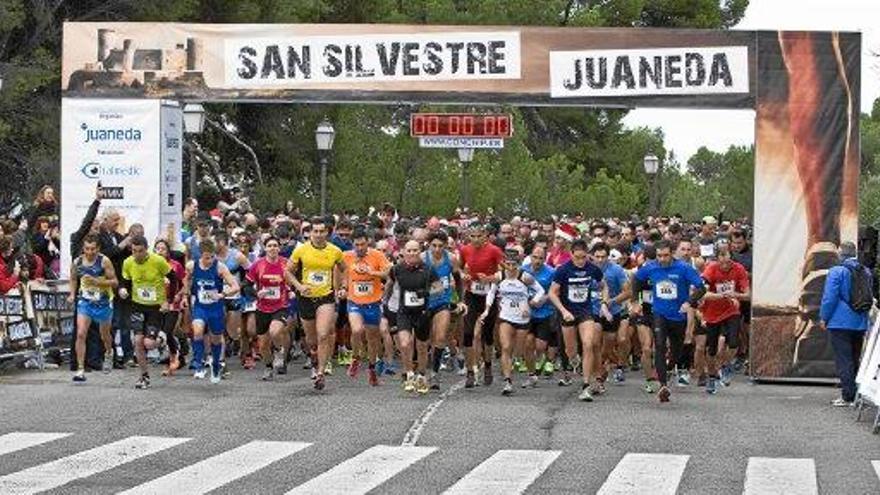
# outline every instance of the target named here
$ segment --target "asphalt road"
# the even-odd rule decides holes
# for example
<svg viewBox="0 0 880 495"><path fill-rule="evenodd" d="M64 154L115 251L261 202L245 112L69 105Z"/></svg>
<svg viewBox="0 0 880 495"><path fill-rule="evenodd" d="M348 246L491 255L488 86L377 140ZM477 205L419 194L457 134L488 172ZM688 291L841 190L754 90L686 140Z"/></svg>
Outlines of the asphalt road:
<svg viewBox="0 0 880 495"><path fill-rule="evenodd" d="M156 479L178 487L177 493L197 492L281 494L301 485L302 492L441 493L452 487L467 493L595 493L604 487L605 493L805 493L880 494L880 478L871 461L880 461L880 437L871 434L869 422L856 423L854 410L832 409L827 403L838 393L834 388L751 384L738 376L733 385L712 397L695 387L674 390L672 403L661 405L643 391L637 374L593 403L577 402L577 389L542 380L538 388L502 398L500 384L468 390L461 388L457 377L446 375L443 391L421 396L405 395L397 381L385 380L379 388L369 388L363 375L354 383L338 369L323 393L314 392L305 371L297 369L271 383L258 382L259 371L246 371L233 364L232 376L217 386L184 374L162 379L154 368L152 390L133 390L134 370L90 374L86 385L73 385L67 371L15 371L0 375L0 493L26 493L49 488L51 493L115 493L140 486L145 493L166 492ZM67 433L63 438L30 440L43 444L30 446L17 433ZM208 458L197 473L184 473L169 480L162 477ZM127 445L136 436L148 436L147 447ZM122 440L122 452L107 452ZM246 446L255 441L282 442Z"/></svg>

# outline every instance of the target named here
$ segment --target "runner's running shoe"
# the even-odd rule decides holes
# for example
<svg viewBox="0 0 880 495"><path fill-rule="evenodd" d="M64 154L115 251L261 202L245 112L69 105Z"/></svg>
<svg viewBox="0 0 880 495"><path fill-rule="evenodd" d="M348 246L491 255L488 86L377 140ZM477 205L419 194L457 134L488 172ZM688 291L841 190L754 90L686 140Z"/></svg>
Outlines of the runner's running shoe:
<svg viewBox="0 0 880 495"><path fill-rule="evenodd" d="M354 358L349 365L347 372L348 376L352 379L356 379L359 373L359 368L360 364L358 359Z"/></svg>
<svg viewBox="0 0 880 495"><path fill-rule="evenodd" d="M589 402L593 402L593 395L590 390L590 387L585 384L582 389L578 397L580 401Z"/></svg>
<svg viewBox="0 0 880 495"><path fill-rule="evenodd" d="M670 400L671 392L668 387L664 385L659 390L658 394L658 398L661 403L669 402Z"/></svg>
<svg viewBox="0 0 880 495"><path fill-rule="evenodd" d="M136 382L135 387L137 389L141 389L141 390L150 388L150 379L149 375L145 374L140 377L140 379Z"/></svg>
<svg viewBox="0 0 880 495"><path fill-rule="evenodd" d="M424 375L420 375L416 382L416 391L420 394L427 394L430 389L427 379Z"/></svg>
<svg viewBox="0 0 880 495"><path fill-rule="evenodd" d="M502 391L502 395L505 396L509 396L513 394L514 390L513 386L510 380L511 379L506 379Z"/></svg>
<svg viewBox="0 0 880 495"><path fill-rule="evenodd" d="M711 377L707 380L706 388L706 392L711 395L715 395L717 393L718 389L718 385L716 379L717 378Z"/></svg>

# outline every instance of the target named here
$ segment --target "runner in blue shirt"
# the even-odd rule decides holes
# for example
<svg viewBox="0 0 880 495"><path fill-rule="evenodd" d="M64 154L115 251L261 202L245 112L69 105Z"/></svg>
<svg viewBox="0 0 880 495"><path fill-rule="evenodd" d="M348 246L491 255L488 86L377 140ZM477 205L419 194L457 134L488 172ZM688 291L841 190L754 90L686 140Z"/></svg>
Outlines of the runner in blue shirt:
<svg viewBox="0 0 880 495"><path fill-rule="evenodd" d="M192 311L193 349L193 359L196 371L193 376L198 379L204 378L206 373L203 362L204 350L204 335L206 328L210 333L209 339L211 344L212 360L211 382L216 384L220 381L221 360L225 327L225 311L224 298L238 293L240 289L238 282L226 266L218 260L215 254L215 243L208 238L199 243L200 258L188 262L181 300L184 306L190 301L190 295L194 296Z"/></svg>
<svg viewBox="0 0 880 495"><path fill-rule="evenodd" d="M547 294L553 281L555 270L545 262L546 258L546 249L540 245L536 245L532 250L529 258L522 266L523 271L532 276L545 291L542 305L531 308L531 316L528 335L526 337L524 348L525 362L529 375L528 380L523 383L523 387L534 387L538 384L537 374L541 372L541 369L549 365L549 373L553 373L553 363L556 357L556 349L558 345L556 336L558 320L556 318L556 311ZM542 366L536 366L536 358L546 354L546 358Z"/></svg>
<svg viewBox="0 0 880 495"><path fill-rule="evenodd" d="M624 292L629 281L626 272L618 263L609 261L610 248L603 241L594 245L591 250L593 261L599 268L603 270L604 280L608 289L608 303L609 313L600 319L603 332L602 354L600 358L602 363L606 362L613 366L613 378L615 383L621 384L625 379L623 364L628 355L623 353L624 348L628 351L628 347L623 342L628 336L626 329L628 321L624 307L621 303L629 298ZM607 376L607 370L602 366L602 377ZM604 384L605 379L600 379L600 387Z"/></svg>
<svg viewBox="0 0 880 495"><path fill-rule="evenodd" d="M704 284L698 272L688 263L672 258L673 247L668 241L660 241L656 243L657 261L645 263L634 275L632 294L639 294L644 284L649 282L653 288L653 309L654 363L661 387L657 397L662 402L668 402L671 393L667 385L667 364L666 359L668 338L672 354L672 362L677 362L683 347L687 324L687 311L692 307L696 307L705 292Z"/></svg>
<svg viewBox="0 0 880 495"><path fill-rule="evenodd" d="M590 378L598 366L595 356L601 351L601 328L597 322L599 315L593 314L592 299L598 297L602 300L601 306L602 312L607 312L607 289L604 283L602 270L588 260L588 250L586 242L580 239L571 244L572 259L561 266L555 272L549 295L550 299L559 312L562 322L562 328L566 354L572 363L572 367L576 368L578 363L577 348L577 337L581 339L583 384L579 399L590 403L593 399L593 392L598 392L598 388L590 389ZM560 385L569 385L571 381L569 370L565 370ZM600 282L601 295L594 293L593 285L594 281Z"/></svg>

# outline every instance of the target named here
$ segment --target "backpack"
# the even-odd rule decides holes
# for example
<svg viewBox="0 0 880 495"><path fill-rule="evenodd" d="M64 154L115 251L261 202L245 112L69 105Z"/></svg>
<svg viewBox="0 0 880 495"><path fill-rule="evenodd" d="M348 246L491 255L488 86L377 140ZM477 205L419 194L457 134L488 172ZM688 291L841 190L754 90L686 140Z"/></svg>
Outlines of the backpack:
<svg viewBox="0 0 880 495"><path fill-rule="evenodd" d="M871 278L863 266L859 265L857 268L847 267L851 275L851 285L848 304L855 312L861 313L869 311L873 304L873 291Z"/></svg>

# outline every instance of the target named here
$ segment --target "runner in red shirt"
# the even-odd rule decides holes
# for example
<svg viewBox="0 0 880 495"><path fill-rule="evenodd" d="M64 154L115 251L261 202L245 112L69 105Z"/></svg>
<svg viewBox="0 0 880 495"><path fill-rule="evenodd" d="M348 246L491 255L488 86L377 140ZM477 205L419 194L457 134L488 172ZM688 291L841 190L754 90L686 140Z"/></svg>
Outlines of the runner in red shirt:
<svg viewBox="0 0 880 495"><path fill-rule="evenodd" d="M716 248L716 261L709 262L702 274L708 289L701 308L706 330L709 378L706 390L709 394L716 394L719 379L725 386L729 384L733 374L727 364L732 357L727 349L736 349L738 345L737 338L742 322L740 311L740 302L748 300L750 296L749 277L745 268L740 264L732 260L728 244L719 242ZM719 368L719 363L723 363Z"/></svg>
<svg viewBox="0 0 880 495"><path fill-rule="evenodd" d="M246 277L246 292L255 293L257 301L256 324L261 356L266 368L261 380L268 381L274 378L275 368L284 365L283 357L289 348L289 335L284 331L286 322L288 301L290 297L289 287L292 283L292 275L286 270L287 260L279 255L281 245L276 237L269 237L264 244L266 255L251 265ZM272 345L280 349L273 362Z"/></svg>
<svg viewBox="0 0 880 495"><path fill-rule="evenodd" d="M499 268L504 258L502 250L493 244L487 242L487 234L485 226L477 225L470 230L470 243L460 248L460 260L464 267L463 279L466 285L463 301L467 304L463 332L463 343L466 349L467 374L465 388L472 388L475 384L474 368L477 364L477 356L474 346L477 324L478 320L486 308L486 296L491 285L500 281ZM491 385L493 378L491 364L494 352L494 329L497 316L497 304L493 304L482 322L480 333L484 357L484 385Z"/></svg>

